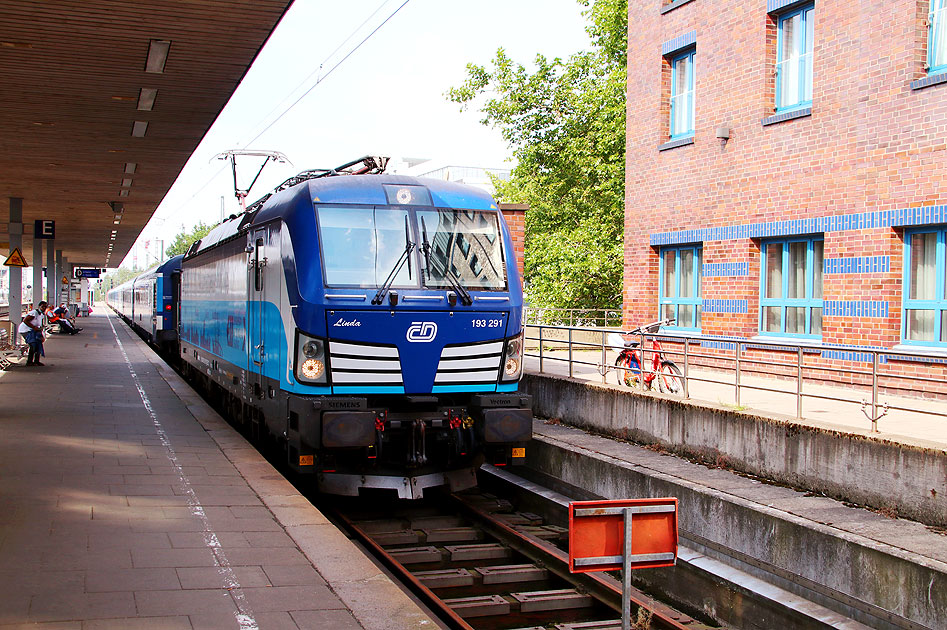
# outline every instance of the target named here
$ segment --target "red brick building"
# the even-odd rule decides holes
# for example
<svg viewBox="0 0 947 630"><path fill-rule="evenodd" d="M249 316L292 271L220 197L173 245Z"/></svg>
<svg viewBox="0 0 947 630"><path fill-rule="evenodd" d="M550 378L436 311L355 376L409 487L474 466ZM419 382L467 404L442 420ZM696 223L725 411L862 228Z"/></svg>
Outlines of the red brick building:
<svg viewBox="0 0 947 630"><path fill-rule="evenodd" d="M858 349L899 347L944 356L947 350L947 0L891 0L855 3L770 0L645 0L629 3L629 26L624 308L626 326L676 316L679 330L707 336L796 340L821 348L821 359L859 361Z"/></svg>

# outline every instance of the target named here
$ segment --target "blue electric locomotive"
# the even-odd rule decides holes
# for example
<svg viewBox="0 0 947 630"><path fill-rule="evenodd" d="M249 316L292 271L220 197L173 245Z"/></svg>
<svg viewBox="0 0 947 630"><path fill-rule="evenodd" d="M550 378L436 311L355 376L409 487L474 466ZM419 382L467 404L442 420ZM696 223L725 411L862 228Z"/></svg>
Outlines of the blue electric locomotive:
<svg viewBox="0 0 947 630"><path fill-rule="evenodd" d="M496 464L521 463L532 431L530 398L518 392L523 356L522 290L509 231L495 202L481 190L448 182L381 174L384 162L377 158L358 160L370 174L347 174L333 170L303 173L242 213L223 222L189 250L181 265L179 351L185 371L206 382L230 416L254 434L282 445L294 471L314 474L320 491L353 496L363 487L395 490L401 498L419 498L427 487L446 485L456 490L475 484L474 470L484 458Z"/></svg>
<svg viewBox="0 0 947 630"><path fill-rule="evenodd" d="M167 351L177 352L177 299L183 254L172 258L152 270L107 291L106 302L150 343Z"/></svg>

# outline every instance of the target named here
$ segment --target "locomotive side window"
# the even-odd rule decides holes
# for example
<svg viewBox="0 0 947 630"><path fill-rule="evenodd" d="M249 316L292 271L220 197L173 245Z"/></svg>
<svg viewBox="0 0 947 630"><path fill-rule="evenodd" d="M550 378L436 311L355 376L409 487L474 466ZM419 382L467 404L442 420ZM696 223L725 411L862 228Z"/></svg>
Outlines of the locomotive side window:
<svg viewBox="0 0 947 630"><path fill-rule="evenodd" d="M400 208L349 208L319 207L318 212L320 238L326 285L334 286L378 287L383 283L406 249L406 223L409 210ZM406 287L417 286L416 280L411 278L413 265L403 265L392 282L393 287Z"/></svg>
<svg viewBox="0 0 947 630"><path fill-rule="evenodd" d="M263 287L262 270L260 263L260 252L264 242L262 238L258 238L255 243L254 263L255 277L255 287L256 291L261 291Z"/></svg>

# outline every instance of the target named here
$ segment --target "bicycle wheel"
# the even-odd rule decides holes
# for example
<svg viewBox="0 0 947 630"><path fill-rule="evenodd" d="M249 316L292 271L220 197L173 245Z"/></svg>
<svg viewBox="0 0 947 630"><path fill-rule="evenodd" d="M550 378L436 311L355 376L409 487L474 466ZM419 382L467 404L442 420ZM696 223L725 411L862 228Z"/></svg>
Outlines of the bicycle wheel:
<svg viewBox="0 0 947 630"><path fill-rule="evenodd" d="M658 385L661 392L673 394L677 395L683 393L684 385L682 372L672 361L664 361L661 366L658 376Z"/></svg>
<svg viewBox="0 0 947 630"><path fill-rule="evenodd" d="M638 387L639 385L641 372L639 363L637 358L634 354L628 353L623 353L616 362L616 366L624 369L618 369L618 382L629 387ZM618 364L621 360L621 365Z"/></svg>
<svg viewBox="0 0 947 630"><path fill-rule="evenodd" d="M627 357L625 353L620 353L616 359L614 364L615 366L616 380L619 385L625 384L624 380L626 372L625 368L627 367Z"/></svg>

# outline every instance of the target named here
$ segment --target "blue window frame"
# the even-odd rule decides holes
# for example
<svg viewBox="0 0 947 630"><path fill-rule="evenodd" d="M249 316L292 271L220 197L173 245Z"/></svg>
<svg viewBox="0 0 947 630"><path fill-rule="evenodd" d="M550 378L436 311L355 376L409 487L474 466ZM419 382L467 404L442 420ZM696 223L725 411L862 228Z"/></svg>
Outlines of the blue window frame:
<svg viewBox="0 0 947 630"><path fill-rule="evenodd" d="M930 0L928 52L928 62L929 74L947 72L947 0Z"/></svg>
<svg viewBox="0 0 947 630"><path fill-rule="evenodd" d="M677 321L672 327L678 329L696 331L701 331L702 254L702 247L698 245L665 248L661 249L659 276L659 315L660 319L673 318Z"/></svg>
<svg viewBox="0 0 947 630"><path fill-rule="evenodd" d="M811 106L812 98L813 45L814 37L814 5L810 4L779 16L777 20L778 35L777 40L776 87L776 111L791 110Z"/></svg>
<svg viewBox="0 0 947 630"><path fill-rule="evenodd" d="M760 335L805 337L819 339L822 333L824 239L820 236L767 241L762 248L760 315Z"/></svg>
<svg viewBox="0 0 947 630"><path fill-rule="evenodd" d="M694 90L694 64L696 49L691 49L672 58L671 63L670 131L671 139L693 136L695 123Z"/></svg>
<svg viewBox="0 0 947 630"><path fill-rule="evenodd" d="M945 248L945 228L910 230L905 235L904 280L904 304L902 320L902 342L907 344L947 347L947 297L944 292L947 281L947 268Z"/></svg>

